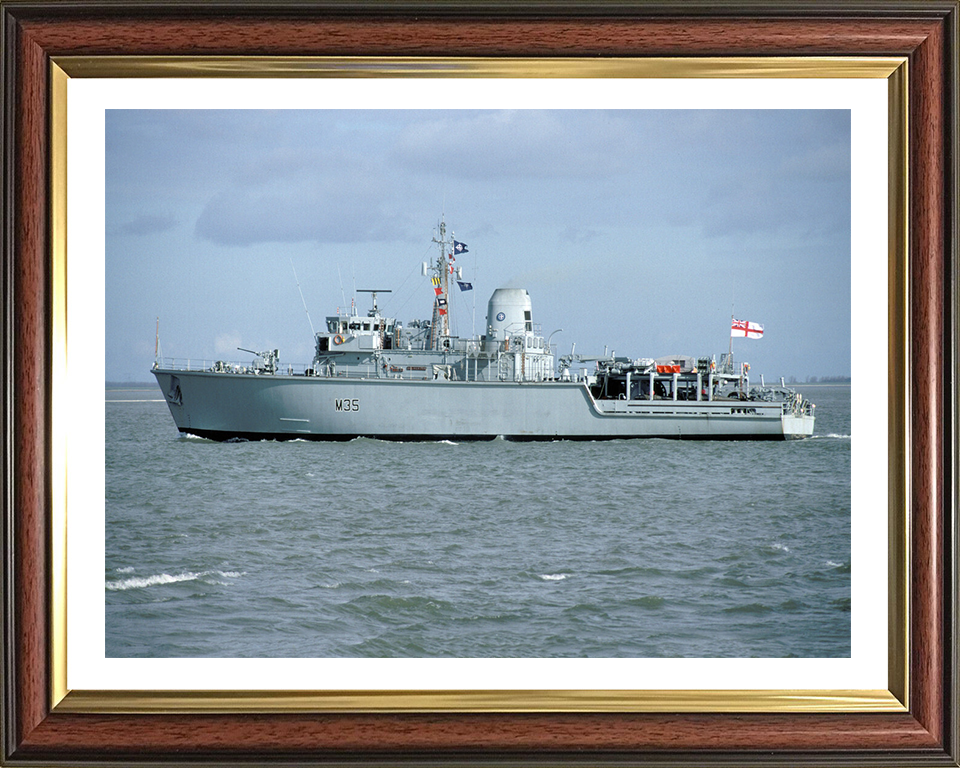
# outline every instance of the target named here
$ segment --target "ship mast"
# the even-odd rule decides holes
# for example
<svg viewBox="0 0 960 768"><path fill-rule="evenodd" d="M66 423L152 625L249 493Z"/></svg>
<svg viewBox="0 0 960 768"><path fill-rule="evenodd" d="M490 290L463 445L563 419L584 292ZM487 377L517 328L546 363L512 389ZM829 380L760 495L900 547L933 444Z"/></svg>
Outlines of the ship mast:
<svg viewBox="0 0 960 768"><path fill-rule="evenodd" d="M453 242L446 240L446 228L445 223L442 219L439 228L439 238L435 237L431 240L439 246L439 256L434 267L435 274L434 283L435 290L439 288L433 307L433 317L431 327L431 349L439 349L441 345L441 339L449 336L449 277L452 265L448 260L448 253L452 252Z"/></svg>

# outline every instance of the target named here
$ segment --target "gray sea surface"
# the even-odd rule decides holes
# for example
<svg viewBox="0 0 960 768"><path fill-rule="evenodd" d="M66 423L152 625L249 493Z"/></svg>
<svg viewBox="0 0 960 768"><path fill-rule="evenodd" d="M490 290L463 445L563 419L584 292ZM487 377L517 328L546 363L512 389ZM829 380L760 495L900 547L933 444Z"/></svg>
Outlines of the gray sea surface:
<svg viewBox="0 0 960 768"><path fill-rule="evenodd" d="M848 657L851 645L850 386L798 386L817 406L816 434L809 440L786 442L688 442L656 439L601 442L484 442L394 443L363 439L346 442L215 442L179 436L157 386L106 388L106 657Z"/></svg>

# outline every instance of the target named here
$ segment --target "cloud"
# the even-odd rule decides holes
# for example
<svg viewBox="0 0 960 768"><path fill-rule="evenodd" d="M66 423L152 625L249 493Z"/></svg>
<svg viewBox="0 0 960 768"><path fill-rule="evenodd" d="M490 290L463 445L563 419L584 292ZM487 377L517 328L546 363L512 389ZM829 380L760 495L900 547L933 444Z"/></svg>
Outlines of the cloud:
<svg viewBox="0 0 960 768"><path fill-rule="evenodd" d="M806 237L849 229L849 162L837 168L833 161L837 156L830 152L814 152L787 158L779 167L748 171L713 182L704 201L700 222L706 234L713 236L767 232L771 234L806 233Z"/></svg>
<svg viewBox="0 0 960 768"><path fill-rule="evenodd" d="M406 126L400 134L392 152L392 158L400 167L470 179L555 178L583 175L595 177L621 173L624 169L624 159L636 154L635 137L629 123L616 113L573 111L508 110L461 113L440 113L431 119Z"/></svg>
<svg viewBox="0 0 960 768"><path fill-rule="evenodd" d="M406 225L418 193L432 194L436 191L413 178L393 172L379 147L369 145L369 137L337 137L330 129L318 129L307 136L301 134L245 154L233 153L220 159L194 227L196 237L225 246L246 246L261 243L357 243L404 239L409 229Z"/></svg>
<svg viewBox="0 0 960 768"><path fill-rule="evenodd" d="M827 141L818 145L808 137L793 143L786 137L775 153L755 151L743 146L727 152L724 157L710 158L696 166L695 173L689 165L682 173L668 174L661 197L652 200L646 214L677 225L697 227L706 237L756 235L797 237L802 232L809 238L848 230L850 210L850 158L848 145Z"/></svg>
<svg viewBox="0 0 960 768"><path fill-rule="evenodd" d="M258 243L279 242L293 243L310 241L332 243L374 242L395 239L405 231L405 219L390 211L384 200L386 196L373 178L352 176L348 173L336 173L312 179L290 180L288 184L230 188L217 193L209 200L196 221L195 234L200 238L225 246L245 246Z"/></svg>
<svg viewBox="0 0 960 768"><path fill-rule="evenodd" d="M544 287L558 287L571 280L579 280L583 274L589 270L589 264L582 261L574 261L565 263L552 263L548 265L527 270L510 278L503 287L512 288L528 288L532 285Z"/></svg>
<svg viewBox="0 0 960 768"><path fill-rule="evenodd" d="M214 345L215 349L218 354L235 353L242 344L240 333L234 332L232 333L222 333L216 336Z"/></svg>
<svg viewBox="0 0 960 768"><path fill-rule="evenodd" d="M116 233L121 235L142 236L157 234L172 230L179 222L171 215L143 214L117 227Z"/></svg>
<svg viewBox="0 0 960 768"><path fill-rule="evenodd" d="M578 245L586 243L600 237L600 232L594 229L569 225L560 232L560 238Z"/></svg>
<svg viewBox="0 0 960 768"><path fill-rule="evenodd" d="M296 199L277 194L263 194L247 191L221 192L208 204L197 220L195 232L198 237L221 245L244 246L260 243L277 242L297 243L310 241L332 243L373 242L394 239L402 224L396 217L388 214L373 202L367 207L347 204L341 209L336 201L326 196Z"/></svg>

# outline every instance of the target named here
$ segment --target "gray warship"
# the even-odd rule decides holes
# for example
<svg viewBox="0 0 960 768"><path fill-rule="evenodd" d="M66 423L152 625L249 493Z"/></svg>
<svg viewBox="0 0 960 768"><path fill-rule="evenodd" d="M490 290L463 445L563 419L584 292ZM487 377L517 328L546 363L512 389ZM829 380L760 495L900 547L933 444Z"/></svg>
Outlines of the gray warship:
<svg viewBox="0 0 960 768"><path fill-rule="evenodd" d="M470 291L455 263L456 255L467 251L441 223L433 240L440 254L434 262L423 262L422 275L429 276L435 293L431 319L404 323L380 313L377 296L386 289L367 289L373 306L362 316L355 308L326 318L325 329L314 333L315 352L311 365L283 367L278 350L242 350L254 356L250 363L167 361L158 355L152 369L179 432L213 440L348 440L361 437L389 440L595 440L645 438L736 440L793 439L813 435L815 406L780 380L779 386L751 385L748 363L735 363L731 353L708 357L671 356L657 358L585 357L571 353L560 357L533 319L531 298L525 289L497 288L488 301L485 333L468 339L450 334L448 299L453 282Z"/></svg>

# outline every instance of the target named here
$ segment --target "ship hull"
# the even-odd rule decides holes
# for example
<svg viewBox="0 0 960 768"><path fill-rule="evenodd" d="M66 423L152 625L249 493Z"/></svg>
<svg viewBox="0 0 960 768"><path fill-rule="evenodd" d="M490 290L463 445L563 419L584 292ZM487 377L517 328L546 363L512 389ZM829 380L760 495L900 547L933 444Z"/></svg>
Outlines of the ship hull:
<svg viewBox="0 0 960 768"><path fill-rule="evenodd" d="M584 384L572 382L488 382L429 380L425 381L216 373L156 368L154 372L179 432L212 439L343 440L365 437L388 440L487 440L499 437L518 441L653 438L733 440L779 440L808 437L813 431L813 417L786 412L781 404L749 401L594 400Z"/></svg>

